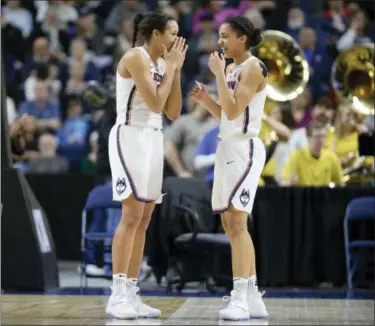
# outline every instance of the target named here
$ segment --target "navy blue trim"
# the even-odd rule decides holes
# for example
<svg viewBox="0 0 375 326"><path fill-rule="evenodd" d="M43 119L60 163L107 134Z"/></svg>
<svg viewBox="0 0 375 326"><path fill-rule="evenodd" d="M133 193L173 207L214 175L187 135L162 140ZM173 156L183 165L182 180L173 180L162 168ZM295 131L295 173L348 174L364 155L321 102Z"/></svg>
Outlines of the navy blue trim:
<svg viewBox="0 0 375 326"><path fill-rule="evenodd" d="M133 85L132 89L131 89L127 104L127 108L126 115L125 125L129 125L130 121L130 116L132 108L131 106L134 95L134 94L136 91L136 87L137 86Z"/></svg>
<svg viewBox="0 0 375 326"><path fill-rule="evenodd" d="M261 288L265 290L265 298L273 298L306 299L321 299L362 300L375 300L375 294L374 290L363 290L357 289L353 291L346 291L348 290L338 288L325 290L313 288L267 288ZM11 296L14 295L58 295L62 296L67 295L81 295L89 296L96 295L108 296L112 293L109 287L90 287L81 289L78 287L62 287L43 291L2 291L2 294ZM170 297L202 297L206 298L221 297L228 293L219 289L216 293L210 293L204 288L199 288L187 291L179 292L167 292L161 286L156 288L153 285L152 290L147 289L143 284L142 295L147 296Z"/></svg>
<svg viewBox="0 0 375 326"><path fill-rule="evenodd" d="M249 118L249 106L247 106L244 112L244 121L243 134L246 134L248 130Z"/></svg>
<svg viewBox="0 0 375 326"><path fill-rule="evenodd" d="M232 191L229 197L228 203L226 208L219 210L213 210L213 213L216 214L221 214L227 210L228 210L229 207L231 202L232 202L234 196L246 178L250 172L253 162L254 142L252 138L250 140L250 147L249 160L248 164L244 173L233 190Z"/></svg>
<svg viewBox="0 0 375 326"><path fill-rule="evenodd" d="M147 203L155 201L156 199L154 200L144 199L139 196L138 196L134 182L132 178L129 170L127 169L124 157L123 156L121 149L120 140L120 131L121 125L119 125L117 131L117 149L118 153L122 166L129 181L132 192L134 196L137 201Z"/></svg>

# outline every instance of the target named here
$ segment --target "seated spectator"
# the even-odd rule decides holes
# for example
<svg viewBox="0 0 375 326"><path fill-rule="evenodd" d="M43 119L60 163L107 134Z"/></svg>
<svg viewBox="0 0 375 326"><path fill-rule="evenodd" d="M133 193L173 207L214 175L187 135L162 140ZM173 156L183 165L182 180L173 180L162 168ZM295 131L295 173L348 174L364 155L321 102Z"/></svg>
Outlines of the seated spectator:
<svg viewBox="0 0 375 326"><path fill-rule="evenodd" d="M357 120L357 116L355 112L351 107L351 103L347 102L344 102L340 104L334 124L334 133L333 140L331 146L331 150L335 152L338 156L340 160L341 164L344 169L350 166L355 162L358 157L358 137L359 133L367 131L367 127L361 124Z"/></svg>
<svg viewBox="0 0 375 326"><path fill-rule="evenodd" d="M329 37L337 38L345 31L349 12L348 8L345 8L344 0L328 0L328 10L324 12L320 23L322 31Z"/></svg>
<svg viewBox="0 0 375 326"><path fill-rule="evenodd" d="M282 123L282 114L280 106L273 101L267 100L265 107L265 112L263 116L262 124L259 137L263 142L266 148L266 159L265 166L262 172L261 177L265 184L277 184L280 178L281 170L288 158L289 153L287 143L291 135L290 129Z"/></svg>
<svg viewBox="0 0 375 326"><path fill-rule="evenodd" d="M265 28L266 24L266 22L261 12L261 11L256 8L251 8L243 15L248 18L251 22L255 28L262 30Z"/></svg>
<svg viewBox="0 0 375 326"><path fill-rule="evenodd" d="M288 13L287 26L284 30L284 32L288 34L294 38L297 42L300 29L305 26L306 26L306 20L304 12L298 7L293 7L289 9Z"/></svg>
<svg viewBox="0 0 375 326"><path fill-rule="evenodd" d="M86 146L86 139L89 126L88 122L86 118L82 116L82 106L80 101L76 99L69 100L67 111L67 117L63 125L58 134L59 141L61 146L69 145L73 145Z"/></svg>
<svg viewBox="0 0 375 326"><path fill-rule="evenodd" d="M91 55L95 56L103 54L106 48L106 44L105 33L98 25L96 20L96 16L94 14L88 7L81 9L80 13L76 28L76 34L75 32L76 37L82 39L86 42L86 46Z"/></svg>
<svg viewBox="0 0 375 326"><path fill-rule="evenodd" d="M196 147L203 134L208 130L217 125L217 122L213 119L208 111L203 107L197 104L196 104L192 112L182 116L173 122L171 126L165 133L165 155L168 162L176 175L183 177L191 177L194 173L194 160L196 151Z"/></svg>
<svg viewBox="0 0 375 326"><path fill-rule="evenodd" d="M14 163L18 165L18 167L26 171L27 163L32 159L38 155L38 139L40 134L37 129L35 117L34 119L32 116L24 115L17 119L10 125L9 132L12 150L12 158Z"/></svg>
<svg viewBox="0 0 375 326"><path fill-rule="evenodd" d="M316 103L312 110L312 117L313 121L317 120L321 123L326 127L327 131L326 139L324 147L331 149L334 133L334 129L332 128L335 114L335 109L331 100L327 97L321 97ZM306 132L306 127L295 129L297 130L293 131L291 137L289 141L289 149L290 153L302 148L306 147L308 144L308 140Z"/></svg>
<svg viewBox="0 0 375 326"><path fill-rule="evenodd" d="M27 114L35 118L38 131L44 131L49 130L55 132L59 129L61 125L60 108L59 103L51 100L48 96L48 85L44 82L38 81L35 86L35 99L31 101L27 101L22 103L19 108L19 115Z"/></svg>
<svg viewBox="0 0 375 326"><path fill-rule="evenodd" d="M68 162L63 158L57 155L56 151L57 149L57 137L51 134L46 133L39 136L39 152L38 156L30 160L28 168L28 173L61 173L68 172L69 168Z"/></svg>
<svg viewBox="0 0 375 326"><path fill-rule="evenodd" d="M90 148L91 148L89 154L84 159L82 162L82 166L81 168L83 173L92 173L96 172L97 162L97 155L99 147L98 146L98 141L99 135L97 131L93 131L95 132L92 132L89 138Z"/></svg>
<svg viewBox="0 0 375 326"><path fill-rule="evenodd" d="M373 43L373 41L370 37L366 35L369 26L368 19L364 11L358 10L360 11L355 12L350 19L349 27L346 31L337 41L337 50L342 52L356 45L366 43Z"/></svg>
<svg viewBox="0 0 375 326"><path fill-rule="evenodd" d="M303 127L309 124L312 119L312 115L309 109L311 101L311 95L310 90L306 88L303 92L290 102L290 110L286 110L283 116L283 123L292 130Z"/></svg>
<svg viewBox="0 0 375 326"><path fill-rule="evenodd" d="M206 170L206 174L205 178L212 188L214 177L214 168L216 153L218 138L217 139L220 129L219 125L207 131L203 136L197 146L196 153L194 160L194 167L196 171Z"/></svg>
<svg viewBox="0 0 375 326"><path fill-rule="evenodd" d="M23 67L23 78L26 79L30 75L31 71L36 70L39 64L44 63L48 63L54 60L54 65L58 65L59 79L60 77L63 83L66 71L66 67L63 61L53 53L50 50L50 42L46 36L39 36L35 38L33 44L33 48L31 56L26 56L25 63Z"/></svg>
<svg viewBox="0 0 375 326"><path fill-rule="evenodd" d="M35 71L32 72L30 76L26 80L24 85L25 91L25 97L27 101L31 101L35 100L35 92L37 81L46 82L49 92L48 97L52 100L58 101L62 85L61 81L57 78L58 76L58 67L55 60L51 60L51 63L43 63L37 66Z"/></svg>
<svg viewBox="0 0 375 326"><path fill-rule="evenodd" d="M116 41L115 54L114 52L115 57L115 61L118 62L127 50L132 47L133 27L133 20L131 19L124 19L121 24L122 28L121 32L118 35Z"/></svg>
<svg viewBox="0 0 375 326"><path fill-rule="evenodd" d="M105 26L105 30L112 33L117 34L121 31L121 21L133 17L137 14L146 12L147 10L145 3L141 1L135 0L123 0L115 4L110 13L106 21Z"/></svg>
<svg viewBox="0 0 375 326"><path fill-rule="evenodd" d="M87 84L84 79L85 74L86 70L85 65L84 63L79 61L74 60L70 62L70 66L69 77L65 90L65 95L70 96L79 96L83 95L84 91L86 90Z"/></svg>
<svg viewBox="0 0 375 326"><path fill-rule="evenodd" d="M33 18L30 12L26 9L21 6L19 0L7 0L5 5L2 9L2 18L5 22L14 26L20 29L24 38L28 38L33 30Z"/></svg>
<svg viewBox="0 0 375 326"><path fill-rule="evenodd" d="M327 69L327 67L332 65L333 59L328 54L325 48L317 44L317 36L316 32L313 28L309 27L304 27L299 30L298 41L300 46L309 65L310 70L310 74L309 79L307 86L309 89L313 98L321 97L321 94L326 94L329 92L331 85L330 76L331 78L330 69Z"/></svg>
<svg viewBox="0 0 375 326"><path fill-rule="evenodd" d="M238 15L243 15L249 8L251 3L246 0L241 0L237 8L233 8L223 7L224 3L223 1L207 0L203 2L203 7L196 10L193 16L193 32L194 34L199 32L201 27L200 25L201 17L206 14L209 13L213 15L217 31L219 27L228 17Z"/></svg>
<svg viewBox="0 0 375 326"><path fill-rule="evenodd" d="M99 79L99 73L100 73L98 68L95 64L92 59L92 54L87 51L86 44L85 40L81 38L77 38L72 41L70 49L69 66L71 72L71 66L73 62L77 62L83 65L84 71L84 81L97 80Z"/></svg>
<svg viewBox="0 0 375 326"><path fill-rule="evenodd" d="M288 186L327 186L333 183L337 185L343 184L343 171L341 167L340 162L336 154L329 150L323 148L324 146L326 134L326 127L317 121L313 121L307 128L308 146L304 148L294 151L283 169L281 185Z"/></svg>

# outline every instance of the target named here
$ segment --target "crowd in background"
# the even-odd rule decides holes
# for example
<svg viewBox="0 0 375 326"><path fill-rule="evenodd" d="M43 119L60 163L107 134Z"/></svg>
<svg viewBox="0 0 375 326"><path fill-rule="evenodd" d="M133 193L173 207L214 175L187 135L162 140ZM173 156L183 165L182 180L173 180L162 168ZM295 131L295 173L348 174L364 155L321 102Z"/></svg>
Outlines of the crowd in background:
<svg viewBox="0 0 375 326"><path fill-rule="evenodd" d="M196 80L206 84L212 93L216 93L215 79L208 67L208 55L217 49L218 27L228 16L241 15L248 17L256 27L263 30L274 29L286 32L298 42L310 66L310 79L304 92L289 103L267 102L260 136L272 153L265 167L259 184L300 185L318 185L341 184L345 183L344 170L359 162L358 134L374 131L373 118L363 120L355 114L349 102L336 100L330 79L331 67L338 54L358 44L374 43L374 14L367 2L332 0L324 1L272 0L182 1L176 0L120 1L8 0L2 2L2 53L7 94L6 103L10 134L14 135L22 129L25 139L25 151L19 153L13 148L13 165L26 173L58 173L63 172L96 173L100 136L97 129L104 115L103 110L94 110L82 100L89 81L95 80L101 83L113 77L118 60L131 47L133 17L138 13L159 9L178 20L181 35L188 40L189 48L182 73L182 85L184 98L183 115L172 123L165 119L165 158L169 173L184 177L203 178L212 183L218 124L204 108L189 100L186 96ZM373 157L364 157L364 166L373 167Z"/></svg>

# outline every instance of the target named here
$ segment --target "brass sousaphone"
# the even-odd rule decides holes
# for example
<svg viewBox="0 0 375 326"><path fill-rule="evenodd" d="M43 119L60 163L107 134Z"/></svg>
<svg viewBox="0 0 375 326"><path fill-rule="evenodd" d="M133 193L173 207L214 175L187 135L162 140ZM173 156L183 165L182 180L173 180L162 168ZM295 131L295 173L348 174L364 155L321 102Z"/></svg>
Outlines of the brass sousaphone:
<svg viewBox="0 0 375 326"><path fill-rule="evenodd" d="M363 44L354 46L343 52L337 57L332 67L331 74L331 83L340 101L345 100L351 102L351 107L358 115L361 121L368 115L374 115L374 94L375 90L374 83L374 44Z"/></svg>

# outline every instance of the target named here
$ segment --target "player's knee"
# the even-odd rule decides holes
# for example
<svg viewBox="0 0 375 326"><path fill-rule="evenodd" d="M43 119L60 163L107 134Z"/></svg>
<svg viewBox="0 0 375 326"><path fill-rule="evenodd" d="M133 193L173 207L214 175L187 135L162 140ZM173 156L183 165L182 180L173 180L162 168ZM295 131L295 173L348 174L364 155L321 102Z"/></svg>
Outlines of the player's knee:
<svg viewBox="0 0 375 326"><path fill-rule="evenodd" d="M147 229L149 225L151 218L151 216L147 215L146 216L144 215L141 220L138 226L138 231L143 232L145 232Z"/></svg>
<svg viewBox="0 0 375 326"><path fill-rule="evenodd" d="M128 229L137 229L140 224L142 220L142 214L140 214L135 212L133 213L127 214L123 214L121 219L121 223Z"/></svg>
<svg viewBox="0 0 375 326"><path fill-rule="evenodd" d="M226 212L225 220L228 238L234 238L240 235L244 232L247 232L247 227L246 220L247 219L242 216L244 214L239 214L235 212L229 212L231 211Z"/></svg>

